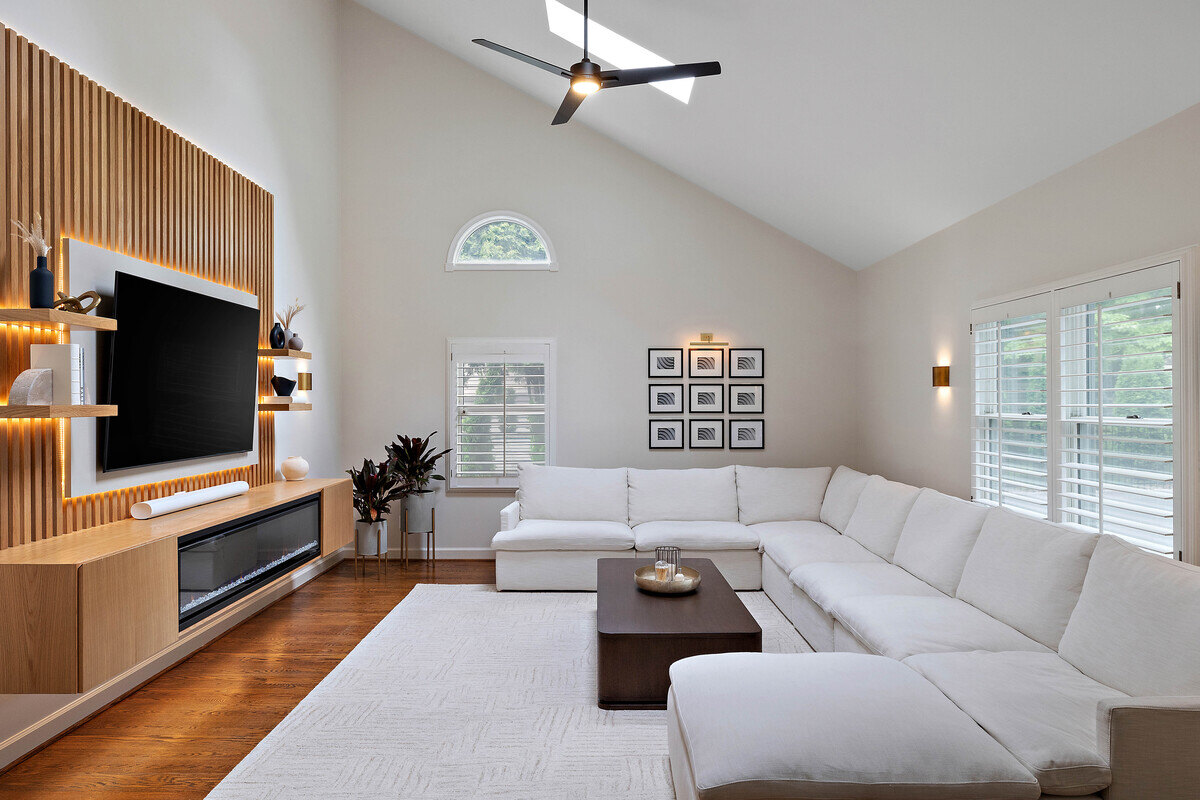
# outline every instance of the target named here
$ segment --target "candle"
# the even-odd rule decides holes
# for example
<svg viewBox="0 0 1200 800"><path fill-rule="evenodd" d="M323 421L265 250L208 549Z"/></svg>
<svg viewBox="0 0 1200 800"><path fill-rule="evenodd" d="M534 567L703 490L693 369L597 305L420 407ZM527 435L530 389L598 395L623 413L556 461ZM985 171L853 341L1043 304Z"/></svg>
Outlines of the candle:
<svg viewBox="0 0 1200 800"><path fill-rule="evenodd" d="M657 580L662 581L671 581L672 566L664 561L658 561L655 565L655 575Z"/></svg>

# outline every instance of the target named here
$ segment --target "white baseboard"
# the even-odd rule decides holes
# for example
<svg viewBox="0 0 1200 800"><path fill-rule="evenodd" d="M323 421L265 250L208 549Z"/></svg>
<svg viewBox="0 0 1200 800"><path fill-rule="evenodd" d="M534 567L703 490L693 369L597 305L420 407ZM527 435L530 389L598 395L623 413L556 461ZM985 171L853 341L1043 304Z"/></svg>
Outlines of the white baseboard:
<svg viewBox="0 0 1200 800"><path fill-rule="evenodd" d="M229 630L329 569L348 556L353 550L349 546L298 568L280 581L247 596L246 600L208 618L185 631L174 644L150 659L86 693L68 696L73 698L55 711L19 732L0 742L0 771L4 769L120 698L169 669Z"/></svg>
<svg viewBox="0 0 1200 800"><path fill-rule="evenodd" d="M495 552L489 547L446 547L438 546L436 550L437 560L452 559L495 560ZM410 558L424 559L424 545L418 546L415 537L409 548ZM401 559L402 551L398 546L390 546L388 550L388 558L393 561Z"/></svg>

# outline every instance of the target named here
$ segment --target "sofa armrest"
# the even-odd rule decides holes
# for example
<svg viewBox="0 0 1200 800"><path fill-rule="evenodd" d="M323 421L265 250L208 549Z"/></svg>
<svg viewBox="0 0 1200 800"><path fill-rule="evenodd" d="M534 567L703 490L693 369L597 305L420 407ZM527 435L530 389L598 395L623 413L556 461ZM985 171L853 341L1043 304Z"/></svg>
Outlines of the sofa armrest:
<svg viewBox="0 0 1200 800"><path fill-rule="evenodd" d="M1112 784L1104 795L1107 800L1184 800L1195 797L1200 781L1200 763L1195 756L1196 741L1200 741L1200 697L1138 697L1104 700L1098 706L1097 732L1099 753L1108 757L1112 775Z"/></svg>
<svg viewBox="0 0 1200 800"><path fill-rule="evenodd" d="M514 529L519 522L520 518L520 510L519 501L514 501L501 510L500 515L500 531L508 531Z"/></svg>

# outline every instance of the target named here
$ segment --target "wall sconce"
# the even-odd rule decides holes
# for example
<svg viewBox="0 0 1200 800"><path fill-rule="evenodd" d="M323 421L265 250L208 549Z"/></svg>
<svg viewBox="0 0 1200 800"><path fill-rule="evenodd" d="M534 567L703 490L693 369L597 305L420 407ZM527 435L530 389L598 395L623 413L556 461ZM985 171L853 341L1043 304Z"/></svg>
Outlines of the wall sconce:
<svg viewBox="0 0 1200 800"><path fill-rule="evenodd" d="M312 389L312 374L305 372L297 372L297 389L303 391L308 391Z"/></svg>
<svg viewBox="0 0 1200 800"><path fill-rule="evenodd" d="M693 346L706 347L729 346L729 342L721 342L713 341L714 337L712 333L699 333L699 341L693 341L688 344Z"/></svg>
<svg viewBox="0 0 1200 800"><path fill-rule="evenodd" d="M943 366L932 366L932 386L935 388L944 388L950 386L950 368L948 364Z"/></svg>

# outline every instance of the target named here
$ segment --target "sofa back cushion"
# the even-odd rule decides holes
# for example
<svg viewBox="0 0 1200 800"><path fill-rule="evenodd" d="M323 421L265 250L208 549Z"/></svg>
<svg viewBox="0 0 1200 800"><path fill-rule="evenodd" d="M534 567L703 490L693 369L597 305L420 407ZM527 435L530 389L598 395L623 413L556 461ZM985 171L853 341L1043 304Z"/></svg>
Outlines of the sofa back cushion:
<svg viewBox="0 0 1200 800"><path fill-rule="evenodd" d="M870 476L844 466L839 466L829 481L820 510L820 521L842 533L854 511L863 488Z"/></svg>
<svg viewBox="0 0 1200 800"><path fill-rule="evenodd" d="M997 508L988 512L981 531L964 568L957 592L958 597L1013 627L1045 646L1056 650L1080 594L1090 557L1099 537Z"/></svg>
<svg viewBox="0 0 1200 800"><path fill-rule="evenodd" d="M889 561L893 559L898 540L905 522L921 490L915 487L885 479L877 475L870 477L865 483L854 511L845 527L844 534L856 540L870 551Z"/></svg>
<svg viewBox="0 0 1200 800"><path fill-rule="evenodd" d="M954 596L966 562L978 536L988 509L981 505L956 498L926 488L921 490L904 524L894 555L893 562L946 594Z"/></svg>
<svg viewBox="0 0 1200 800"><path fill-rule="evenodd" d="M1169 695L1200 695L1200 568L1148 553L1113 536L1103 536L1095 548L1079 599L1059 646L1061 657L1094 680L1136 696Z"/></svg>
<svg viewBox="0 0 1200 800"><path fill-rule="evenodd" d="M634 526L647 522L667 520L688 521L738 521L738 504L734 466L716 469L655 470L629 469L629 525Z"/></svg>
<svg viewBox="0 0 1200 800"><path fill-rule="evenodd" d="M751 524L780 521L819 520L822 501L833 470L829 467L801 468L769 468L740 466L735 468L740 523Z"/></svg>
<svg viewBox="0 0 1200 800"><path fill-rule="evenodd" d="M519 464L517 498L520 502L521 519L608 521L628 524L628 488L627 469L594 469L531 465Z"/></svg>

